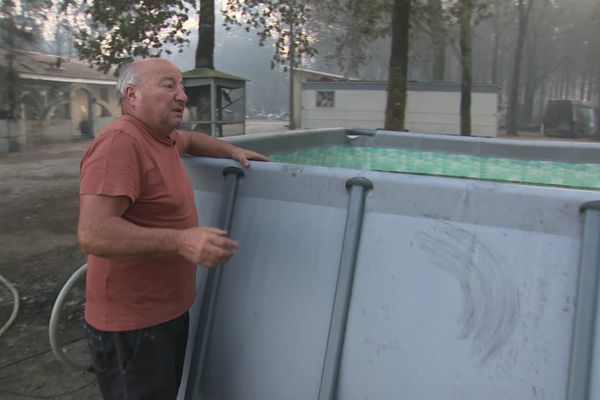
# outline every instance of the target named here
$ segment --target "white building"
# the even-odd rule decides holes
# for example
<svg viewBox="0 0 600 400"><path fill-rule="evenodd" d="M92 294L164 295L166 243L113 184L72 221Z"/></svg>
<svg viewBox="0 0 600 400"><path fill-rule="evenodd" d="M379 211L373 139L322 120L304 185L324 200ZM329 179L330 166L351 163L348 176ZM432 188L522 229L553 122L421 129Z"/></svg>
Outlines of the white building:
<svg viewBox="0 0 600 400"><path fill-rule="evenodd" d="M302 128L344 127L349 128L384 128L387 93L387 82L351 81L338 81L336 82L302 82L301 108L299 118ZM460 134L460 84L444 83L422 83L410 82L408 86L405 127L408 131L455 134ZM492 85L474 85L472 91L471 121L472 135L494 137L497 133L497 118L499 87Z"/></svg>
<svg viewBox="0 0 600 400"><path fill-rule="evenodd" d="M0 49L0 87L0 154L41 143L67 141L83 136L91 137L95 135L120 112L115 87L117 78L111 73L103 73L93 69L85 62L46 54L23 51L15 51L10 53L5 49ZM6 112L9 108L7 76L9 58L13 58L13 64L17 93L16 115L9 119Z"/></svg>

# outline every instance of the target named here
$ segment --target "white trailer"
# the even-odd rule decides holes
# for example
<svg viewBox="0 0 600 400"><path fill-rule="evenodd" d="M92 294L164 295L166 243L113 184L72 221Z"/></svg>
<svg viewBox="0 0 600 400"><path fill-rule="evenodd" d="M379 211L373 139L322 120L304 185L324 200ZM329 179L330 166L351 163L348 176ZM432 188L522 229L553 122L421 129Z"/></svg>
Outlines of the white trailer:
<svg viewBox="0 0 600 400"><path fill-rule="evenodd" d="M369 128L384 128L385 112L387 97L387 82L352 81L354 82L303 82L302 87L301 118L301 127L306 129L337 127ZM460 85L449 83L423 83L411 82L408 86L405 128L410 131L435 133L460 134ZM497 133L497 118L499 87L491 85L474 85L472 91L471 124L473 136L495 137Z"/></svg>

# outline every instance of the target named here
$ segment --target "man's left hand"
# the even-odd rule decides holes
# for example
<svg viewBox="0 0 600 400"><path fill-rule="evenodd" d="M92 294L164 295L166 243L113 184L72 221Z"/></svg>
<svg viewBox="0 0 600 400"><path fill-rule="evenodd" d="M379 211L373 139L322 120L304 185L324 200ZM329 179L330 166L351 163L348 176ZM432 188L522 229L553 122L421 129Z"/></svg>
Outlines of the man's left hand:
<svg viewBox="0 0 600 400"><path fill-rule="evenodd" d="M271 161L267 157L259 153L244 148L236 147L231 154L231 158L239 162L246 168L249 166L249 160L262 161L267 161L265 162Z"/></svg>

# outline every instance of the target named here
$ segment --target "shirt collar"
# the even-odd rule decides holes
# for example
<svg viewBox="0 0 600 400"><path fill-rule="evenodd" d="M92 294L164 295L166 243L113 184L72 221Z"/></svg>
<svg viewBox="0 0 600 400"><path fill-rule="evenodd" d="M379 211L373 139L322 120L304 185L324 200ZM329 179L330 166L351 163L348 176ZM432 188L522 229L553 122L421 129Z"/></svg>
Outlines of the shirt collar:
<svg viewBox="0 0 600 400"><path fill-rule="evenodd" d="M165 145L174 146L177 142L171 138L171 137L175 131L173 131L166 137L157 135L152 131L148 125L138 118L130 114L123 114L122 117L128 120L136 125L141 128L143 132L149 135L157 141Z"/></svg>

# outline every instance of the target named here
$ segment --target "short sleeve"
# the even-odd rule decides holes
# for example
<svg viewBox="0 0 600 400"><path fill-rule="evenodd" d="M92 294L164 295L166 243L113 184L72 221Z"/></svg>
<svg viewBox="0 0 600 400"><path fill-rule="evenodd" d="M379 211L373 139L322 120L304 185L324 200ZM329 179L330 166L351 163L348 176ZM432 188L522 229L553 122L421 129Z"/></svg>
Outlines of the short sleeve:
<svg viewBox="0 0 600 400"><path fill-rule="evenodd" d="M180 156L184 154L185 150L189 147L189 139L187 135L179 131L175 131L171 133L171 138L174 142Z"/></svg>
<svg viewBox="0 0 600 400"><path fill-rule="evenodd" d="M142 191L143 183L143 158L141 152L141 147L132 137L121 131L113 131L104 133L96 139L88 149L82 158L80 172L80 195L96 195L125 196L129 197L132 203L138 199Z"/></svg>

